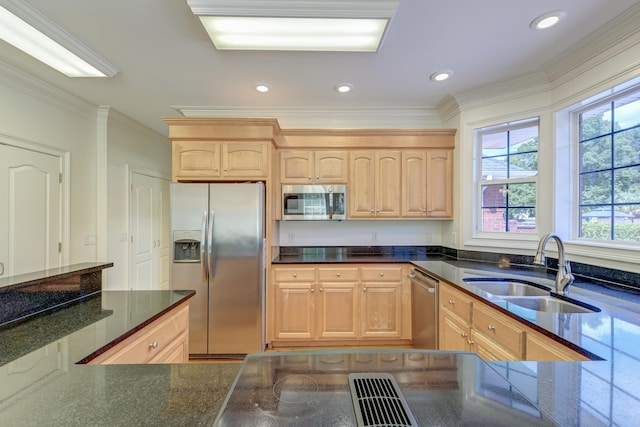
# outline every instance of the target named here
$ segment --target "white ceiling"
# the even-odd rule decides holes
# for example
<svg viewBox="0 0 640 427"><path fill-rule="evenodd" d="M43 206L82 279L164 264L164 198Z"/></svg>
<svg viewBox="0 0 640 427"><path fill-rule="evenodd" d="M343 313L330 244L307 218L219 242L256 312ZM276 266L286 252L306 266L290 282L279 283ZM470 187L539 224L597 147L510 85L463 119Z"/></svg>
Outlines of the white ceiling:
<svg viewBox="0 0 640 427"><path fill-rule="evenodd" d="M491 84L541 71L544 65L635 4L639 0L401 0L378 53L284 52L252 52L216 51L198 20L192 13L185 0L29 0L30 4L121 70L115 77L108 79L69 78L36 61L0 40L0 61L17 68L96 105L107 105L162 134L167 134L167 127L161 117L179 115L174 106L202 107L207 110L226 109L287 109L304 110L327 109L432 109L449 94L453 96ZM560 26L543 32L530 30L529 23L540 14L557 9L565 11L567 16ZM441 69L453 69L454 77L443 83L430 82L429 75ZM355 89L346 95L333 92L334 84L351 82ZM272 90L265 94L254 91L257 83L267 83Z"/></svg>

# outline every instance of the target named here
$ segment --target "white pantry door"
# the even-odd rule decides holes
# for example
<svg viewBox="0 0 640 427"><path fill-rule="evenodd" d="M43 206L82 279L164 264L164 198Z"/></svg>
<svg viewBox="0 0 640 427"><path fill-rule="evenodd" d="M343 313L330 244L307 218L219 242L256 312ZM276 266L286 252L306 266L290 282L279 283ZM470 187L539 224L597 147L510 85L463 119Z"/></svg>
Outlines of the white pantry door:
<svg viewBox="0 0 640 427"><path fill-rule="evenodd" d="M61 210L61 179L62 161L61 157L7 145L0 144L0 265L0 277L6 277L60 266L61 260L62 225Z"/></svg>
<svg viewBox="0 0 640 427"><path fill-rule="evenodd" d="M169 182L163 179L133 172L131 176L130 217L131 236L130 243L129 288L136 290L169 289L169 259L170 255L169 222L170 207L169 202Z"/></svg>

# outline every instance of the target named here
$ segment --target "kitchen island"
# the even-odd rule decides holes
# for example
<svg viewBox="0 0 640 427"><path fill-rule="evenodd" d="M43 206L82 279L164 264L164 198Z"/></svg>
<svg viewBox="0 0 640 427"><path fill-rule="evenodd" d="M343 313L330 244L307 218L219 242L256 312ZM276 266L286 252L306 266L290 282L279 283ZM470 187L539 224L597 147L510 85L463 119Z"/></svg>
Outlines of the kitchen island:
<svg viewBox="0 0 640 427"><path fill-rule="evenodd" d="M77 363L167 309L189 298L189 294L175 291L103 291L49 313L0 331L0 425L46 426L212 425L240 367L240 363L198 363L155 365L83 365ZM602 310L597 313L567 317L563 322L535 316L530 321L602 359L584 362L486 362L468 353L436 352L420 361L422 352L395 352L387 350L369 350L375 357L358 356L358 351L341 351L343 360L333 360L334 355L294 353L280 355L300 360L305 373L321 385L320 377L344 379L346 362L350 372L384 369L395 375L413 410L419 412L432 403L446 414L452 425L472 414L498 413L520 417L518 425L610 425L631 426L637 424L636 415L640 393L640 360L637 343L640 338L640 325L637 295L578 281L572 290L573 296L587 299ZM546 275L520 267L446 259L440 256L405 254L401 259L470 293L478 292L462 280L465 274L510 274L526 275L535 280L551 280ZM265 391L260 404L276 405L272 391ZM345 391L344 384L338 386L330 380L322 389ZM432 387L429 399L416 391L415 387ZM372 256L365 262L385 262L385 256ZM444 367L438 367L441 355L449 358ZM247 363L243 372L257 376ZM334 399L333 393L324 393L322 399ZM264 353L259 357L271 357L276 353ZM245 381L238 379L235 389ZM420 366L427 360L430 367Z"/></svg>

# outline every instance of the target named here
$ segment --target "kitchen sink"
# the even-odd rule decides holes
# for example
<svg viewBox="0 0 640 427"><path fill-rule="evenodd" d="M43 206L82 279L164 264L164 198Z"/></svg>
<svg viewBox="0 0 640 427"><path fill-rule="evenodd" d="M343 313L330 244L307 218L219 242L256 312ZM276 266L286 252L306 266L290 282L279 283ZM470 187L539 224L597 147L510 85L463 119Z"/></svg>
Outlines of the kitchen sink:
<svg viewBox="0 0 640 427"><path fill-rule="evenodd" d="M481 290L496 296L549 296L550 289L537 284L518 279L508 278L497 278L473 277L463 279L464 282Z"/></svg>
<svg viewBox="0 0 640 427"><path fill-rule="evenodd" d="M548 295L545 297L505 297L504 300L509 304L513 304L525 308L540 312L559 313L592 313L602 311L598 308L566 297Z"/></svg>

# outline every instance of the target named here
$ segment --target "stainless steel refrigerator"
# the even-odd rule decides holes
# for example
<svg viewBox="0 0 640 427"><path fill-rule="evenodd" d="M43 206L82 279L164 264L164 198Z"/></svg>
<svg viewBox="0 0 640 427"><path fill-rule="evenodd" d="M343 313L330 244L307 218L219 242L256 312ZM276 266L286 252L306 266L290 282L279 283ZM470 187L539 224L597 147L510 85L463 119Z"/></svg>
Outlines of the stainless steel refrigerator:
<svg viewBox="0 0 640 427"><path fill-rule="evenodd" d="M264 183L227 183L219 184L193 183L171 183L172 260L171 287L177 290L192 289L197 291L190 304L189 351L192 356L221 356L242 355L264 350L265 294Z"/></svg>

